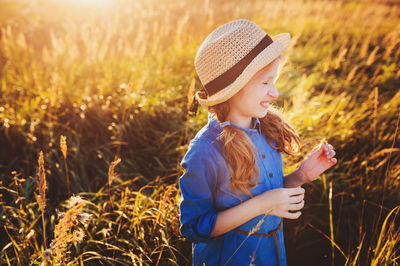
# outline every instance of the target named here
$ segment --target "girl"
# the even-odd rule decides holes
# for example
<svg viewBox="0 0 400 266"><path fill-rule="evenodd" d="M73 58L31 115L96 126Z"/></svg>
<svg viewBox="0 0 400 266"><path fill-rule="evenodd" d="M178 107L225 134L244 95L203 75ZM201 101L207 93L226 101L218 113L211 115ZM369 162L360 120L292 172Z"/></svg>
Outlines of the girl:
<svg viewBox="0 0 400 266"><path fill-rule="evenodd" d="M300 146L300 139L296 132L269 103L279 95L274 83L278 77L282 65L281 60L282 52L290 46L290 37L288 33L279 34L271 38L260 27L248 20L236 20L219 27L208 36L199 48L195 60L195 67L204 89L196 93L195 98L200 104L207 106L209 111L208 122L191 141L187 152L181 162L184 172L179 181L181 193L180 206L180 232L187 240L192 241L193 265L286 265L286 256L283 237L282 218L297 219L301 214L300 210L304 205L304 190L301 185L314 179L337 162L333 148L330 144L324 142L315 147L295 171L284 176L282 168L282 152L294 155Z"/></svg>

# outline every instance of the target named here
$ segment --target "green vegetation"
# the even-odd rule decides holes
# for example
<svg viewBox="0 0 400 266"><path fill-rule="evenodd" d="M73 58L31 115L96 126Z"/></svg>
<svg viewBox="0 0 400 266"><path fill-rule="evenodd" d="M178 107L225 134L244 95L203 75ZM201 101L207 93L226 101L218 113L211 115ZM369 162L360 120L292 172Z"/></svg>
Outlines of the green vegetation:
<svg viewBox="0 0 400 266"><path fill-rule="evenodd" d="M207 109L201 108L197 117L187 114L189 87L201 88L193 64L195 53L206 36L219 25L233 19L247 18L262 26L270 36L289 31L294 43L286 54L288 61L277 83L280 95L276 104L284 109L285 115L298 131L303 140L302 157L284 157L284 173L290 172L312 147L325 137L336 149L338 163L318 179L304 186L306 192L304 213L297 221L285 220L285 240L289 264L344 265L395 265L399 264L400 152L399 140L400 98L400 10L394 1L264 1L260 0L240 1L151 0L147 1L60 1L37 0L33 1L1 1L0 6L0 240L0 264L11 265L41 264L56 234L68 236L56 226L63 223L72 237L63 251L49 257L48 263L54 263L61 258L66 264L169 265L190 264L191 245L179 233L179 191L177 182L182 173L179 164L191 138L207 121ZM38 162L39 152L43 151L45 178L47 182L46 203L42 210L40 175ZM91 214L90 221L66 223L67 212L74 208L76 215ZM67 200L73 195L79 195L84 201L72 208ZM60 147L60 136L66 136L67 153Z"/></svg>

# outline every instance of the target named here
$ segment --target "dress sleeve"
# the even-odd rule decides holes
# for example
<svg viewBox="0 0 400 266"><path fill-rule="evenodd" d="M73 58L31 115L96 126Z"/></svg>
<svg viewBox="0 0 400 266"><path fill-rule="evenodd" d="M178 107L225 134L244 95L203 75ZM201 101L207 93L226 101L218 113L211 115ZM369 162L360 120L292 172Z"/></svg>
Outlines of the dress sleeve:
<svg viewBox="0 0 400 266"><path fill-rule="evenodd" d="M184 173L179 180L179 186L181 191L180 208L180 232L189 242L206 242L211 239L210 234L214 228L217 216L217 211L214 207L213 198L213 192L217 183L217 175L213 153L213 148L211 144L197 141L191 143L187 152L182 160L180 165L184 168Z"/></svg>

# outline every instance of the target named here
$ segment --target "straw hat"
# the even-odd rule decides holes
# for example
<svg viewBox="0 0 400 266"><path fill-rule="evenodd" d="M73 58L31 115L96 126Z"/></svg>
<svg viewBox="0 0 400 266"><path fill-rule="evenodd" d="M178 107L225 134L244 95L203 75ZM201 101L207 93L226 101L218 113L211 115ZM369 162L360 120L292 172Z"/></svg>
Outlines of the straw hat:
<svg viewBox="0 0 400 266"><path fill-rule="evenodd" d="M195 97L201 105L208 106L212 106L227 100L237 93L259 70L266 66L283 53L283 51L289 47L291 40L289 33L282 33L271 37L267 34L256 24L246 19L242 19L232 21L217 28L207 37L201 45L195 57L195 67L204 89L195 93Z"/></svg>

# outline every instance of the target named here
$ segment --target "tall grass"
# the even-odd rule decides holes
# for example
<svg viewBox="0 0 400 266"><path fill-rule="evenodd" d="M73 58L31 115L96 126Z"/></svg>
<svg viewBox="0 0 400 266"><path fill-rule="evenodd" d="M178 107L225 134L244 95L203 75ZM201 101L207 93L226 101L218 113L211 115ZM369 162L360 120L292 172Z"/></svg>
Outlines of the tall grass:
<svg viewBox="0 0 400 266"><path fill-rule="evenodd" d="M58 213L68 209L66 201L73 193L87 199L86 211L93 216L85 228L86 240L74 243L69 249L70 264L95 264L108 262L118 264L189 264L191 247L179 234L179 193L177 181L181 173L179 162L186 150L189 141L207 120L206 108L200 108L198 116L189 116L186 111L191 94L201 87L193 66L194 56L203 39L218 25L237 18L248 18L260 25L271 35L290 31L293 43L287 52L289 60L277 83L280 94L277 102L303 139L303 155L325 137L337 150L338 164L319 179L305 186L307 204L300 220L286 221L285 232L288 262L297 264L396 265L399 245L398 220L400 161L399 133L400 103L400 37L399 8L395 1L260 1L217 1L171 0L97 2L36 0L32 1L1 1L0 7L0 174L1 207L0 212L1 264L22 265L33 261L38 264L56 229ZM35 199L35 190L42 187L41 174L47 182L46 207L42 208ZM295 169L300 159L284 156L284 173ZM39 151L43 151L43 171L38 171Z"/></svg>

